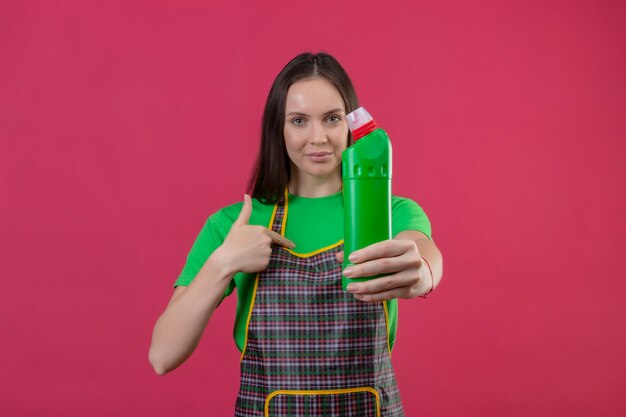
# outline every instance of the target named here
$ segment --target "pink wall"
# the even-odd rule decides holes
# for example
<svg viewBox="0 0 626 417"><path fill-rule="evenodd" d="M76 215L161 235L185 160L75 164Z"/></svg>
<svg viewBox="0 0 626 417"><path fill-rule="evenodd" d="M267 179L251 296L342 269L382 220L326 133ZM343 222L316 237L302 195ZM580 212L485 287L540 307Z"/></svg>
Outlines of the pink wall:
<svg viewBox="0 0 626 417"><path fill-rule="evenodd" d="M621 416L626 414L626 337L624 332L626 175L623 166L626 153L624 1L386 1L383 8L359 2L163 2L9 2L0 7L0 220L0 274L2 278L0 414L15 416L211 416L232 415L238 380L238 356L231 335L236 297L231 297L216 313L198 349L185 365L163 378L155 375L146 358L153 324L165 305L189 249L209 213L241 199L257 147L261 111L272 79L289 59L304 50L327 50L340 60L354 80L361 101L389 132L395 146L395 193L415 198L431 217L435 238L445 257L443 284L430 298L401 302L399 338L393 355L407 416Z"/></svg>

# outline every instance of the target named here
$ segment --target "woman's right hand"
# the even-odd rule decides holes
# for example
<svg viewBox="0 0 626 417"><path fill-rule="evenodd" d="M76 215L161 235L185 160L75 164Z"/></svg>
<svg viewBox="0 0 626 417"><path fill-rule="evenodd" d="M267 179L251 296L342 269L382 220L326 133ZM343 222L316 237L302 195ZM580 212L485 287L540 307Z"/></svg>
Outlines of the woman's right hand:
<svg viewBox="0 0 626 417"><path fill-rule="evenodd" d="M243 206L238 218L233 224L225 240L220 247L216 249L211 257L213 262L217 262L230 274L241 272L252 273L264 270L268 265L271 253L271 244L275 243L288 248L296 247L293 242L281 235L265 227L248 224L252 209L252 201L249 195L245 193Z"/></svg>

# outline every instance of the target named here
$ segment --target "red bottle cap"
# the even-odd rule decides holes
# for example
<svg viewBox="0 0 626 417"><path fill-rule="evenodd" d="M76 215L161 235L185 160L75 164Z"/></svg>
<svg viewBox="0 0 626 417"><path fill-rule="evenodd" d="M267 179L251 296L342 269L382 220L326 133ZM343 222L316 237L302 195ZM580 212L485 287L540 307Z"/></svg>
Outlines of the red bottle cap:
<svg viewBox="0 0 626 417"><path fill-rule="evenodd" d="M363 137L368 134L374 130L378 127L375 121L365 108L360 107L352 112L346 115L348 126L352 133L355 141Z"/></svg>

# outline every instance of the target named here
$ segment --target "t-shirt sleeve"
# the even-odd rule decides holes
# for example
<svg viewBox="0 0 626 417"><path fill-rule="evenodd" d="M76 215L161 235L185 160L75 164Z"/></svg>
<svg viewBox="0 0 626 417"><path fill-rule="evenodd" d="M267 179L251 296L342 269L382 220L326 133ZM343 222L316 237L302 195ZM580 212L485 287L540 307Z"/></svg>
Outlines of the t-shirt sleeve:
<svg viewBox="0 0 626 417"><path fill-rule="evenodd" d="M186 262L179 276L173 286L188 286L196 276L209 257L223 242L230 228L220 220L220 213L218 212L209 217L196 238L187 256ZM228 287L225 292L224 297L230 295L233 291L235 287L234 280L231 280Z"/></svg>
<svg viewBox="0 0 626 417"><path fill-rule="evenodd" d="M396 197L395 195L392 200L392 234L394 238L399 233L406 230L416 230L425 234L428 238L432 240L432 231L430 222L424 210L414 201L408 198Z"/></svg>

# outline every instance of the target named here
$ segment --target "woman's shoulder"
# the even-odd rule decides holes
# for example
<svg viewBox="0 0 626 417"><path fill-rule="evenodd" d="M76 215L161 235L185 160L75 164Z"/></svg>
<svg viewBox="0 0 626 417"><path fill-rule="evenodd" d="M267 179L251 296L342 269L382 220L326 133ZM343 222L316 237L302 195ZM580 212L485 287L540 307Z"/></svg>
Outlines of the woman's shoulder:
<svg viewBox="0 0 626 417"><path fill-rule="evenodd" d="M402 230L417 230L422 232L431 238L432 232L430 221L422 207L414 200L408 197L392 196L393 237Z"/></svg>
<svg viewBox="0 0 626 417"><path fill-rule="evenodd" d="M411 206L419 208L421 208L421 207L417 201L409 197L405 197L396 195L392 195L392 207L394 208L404 206Z"/></svg>

